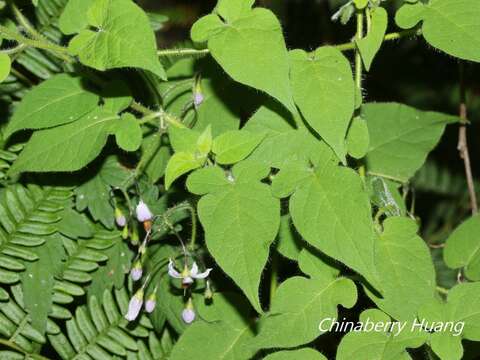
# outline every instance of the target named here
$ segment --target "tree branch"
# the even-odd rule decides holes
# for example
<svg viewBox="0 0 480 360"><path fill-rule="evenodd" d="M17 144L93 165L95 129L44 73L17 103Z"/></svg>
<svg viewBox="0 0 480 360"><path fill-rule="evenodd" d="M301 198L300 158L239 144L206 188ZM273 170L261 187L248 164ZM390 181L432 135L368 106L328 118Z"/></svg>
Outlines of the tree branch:
<svg viewBox="0 0 480 360"><path fill-rule="evenodd" d="M470 201L470 207L473 215L477 214L478 208L474 182L472 172L467 139L467 125L468 123L467 116L466 93L465 78L464 74L465 70L463 61L460 61L459 65L460 97L459 114L461 121L459 129L458 143L457 148L459 152L461 159L463 159Z"/></svg>

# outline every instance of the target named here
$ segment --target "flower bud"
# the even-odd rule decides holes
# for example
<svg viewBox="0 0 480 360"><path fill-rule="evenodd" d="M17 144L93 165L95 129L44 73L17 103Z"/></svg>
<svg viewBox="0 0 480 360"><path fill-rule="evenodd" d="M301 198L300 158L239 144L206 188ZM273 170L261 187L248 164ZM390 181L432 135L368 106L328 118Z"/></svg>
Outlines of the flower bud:
<svg viewBox="0 0 480 360"><path fill-rule="evenodd" d="M145 304L145 309L147 313L151 313L154 311L156 304L156 289L157 291L156 287L155 290L149 296Z"/></svg>
<svg viewBox="0 0 480 360"><path fill-rule="evenodd" d="M138 316L143 304L143 288L141 288L141 289L137 291L133 297L131 299L129 303L128 311L125 317L128 321L132 321L136 319Z"/></svg>
<svg viewBox="0 0 480 360"><path fill-rule="evenodd" d="M143 222L151 220L153 217L153 215L150 210L148 206L141 200L137 206L136 209L136 213L138 221L143 223Z"/></svg>
<svg viewBox="0 0 480 360"><path fill-rule="evenodd" d="M126 223L126 218L122 212L119 208L115 208L115 218L116 224L120 227L125 227Z"/></svg>
<svg viewBox="0 0 480 360"><path fill-rule="evenodd" d="M190 297L185 308L182 312L182 318L185 323L188 324L192 323L195 319L196 315L194 310L193 303L191 298Z"/></svg>
<svg viewBox="0 0 480 360"><path fill-rule="evenodd" d="M136 261L130 273L131 276L134 281L138 281L142 276L143 272L142 265L140 261Z"/></svg>
<svg viewBox="0 0 480 360"><path fill-rule="evenodd" d="M207 300L209 300L213 298L213 292L210 285L210 281L207 280L206 283L206 288L204 294L204 298Z"/></svg>
<svg viewBox="0 0 480 360"><path fill-rule="evenodd" d="M131 239L131 243L133 246L137 246L139 243L139 237L137 228L134 226L132 229Z"/></svg>
<svg viewBox="0 0 480 360"><path fill-rule="evenodd" d="M129 234L129 229L127 224L124 228L123 226L122 235L122 239L124 239L124 240L128 238Z"/></svg>
<svg viewBox="0 0 480 360"><path fill-rule="evenodd" d="M193 90L193 101L195 108L197 108L202 104L204 100L204 96L202 92L201 87L200 79L197 79Z"/></svg>

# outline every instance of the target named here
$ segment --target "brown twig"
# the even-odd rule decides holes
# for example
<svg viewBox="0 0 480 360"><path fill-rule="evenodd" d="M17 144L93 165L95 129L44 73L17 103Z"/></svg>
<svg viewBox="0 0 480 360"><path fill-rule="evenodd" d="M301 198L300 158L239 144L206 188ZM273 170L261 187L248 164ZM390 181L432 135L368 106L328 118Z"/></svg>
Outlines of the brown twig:
<svg viewBox="0 0 480 360"><path fill-rule="evenodd" d="M460 96L459 115L461 120L459 131L458 143L457 148L464 163L466 177L470 201L470 205L473 216L478 212L478 208L475 190L470 159L467 138L467 126L468 122L467 117L466 92L464 69L464 64L461 60L459 64Z"/></svg>

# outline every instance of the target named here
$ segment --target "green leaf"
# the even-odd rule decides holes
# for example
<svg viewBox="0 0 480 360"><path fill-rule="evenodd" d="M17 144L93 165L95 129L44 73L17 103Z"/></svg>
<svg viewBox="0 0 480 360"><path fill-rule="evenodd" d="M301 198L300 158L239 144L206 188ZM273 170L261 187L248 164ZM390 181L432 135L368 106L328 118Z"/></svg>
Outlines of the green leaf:
<svg viewBox="0 0 480 360"><path fill-rule="evenodd" d="M148 337L148 330L145 326L151 329L151 324L144 315L136 324L128 323L123 317L127 311L129 299L126 289L114 291L115 297L107 290L102 298L90 297L87 304L76 308L75 316L66 322L66 332L48 336L49 342L58 353L62 359L108 359L118 357L126 357L128 350L138 352L137 338Z"/></svg>
<svg viewBox="0 0 480 360"><path fill-rule="evenodd" d="M206 194L210 192L216 192L220 191L230 184L223 169L217 166L209 166L197 170L190 174L187 179L187 187L190 192L195 194L202 195Z"/></svg>
<svg viewBox="0 0 480 360"><path fill-rule="evenodd" d="M401 28L408 29L412 28L418 24L421 20L423 11L426 9L423 3L419 1L419 2L410 3L406 3L396 12L395 17L396 24Z"/></svg>
<svg viewBox="0 0 480 360"><path fill-rule="evenodd" d="M156 133L151 136L145 137L142 146L142 156L140 161L145 167L145 172L153 184L155 183L165 174L166 167L171 155L170 147L165 143L164 138L161 134Z"/></svg>
<svg viewBox="0 0 480 360"><path fill-rule="evenodd" d="M194 41L208 41L208 47L213 57L220 65L235 81L263 91L270 95L288 108L292 112L296 111L293 103L289 80L289 73L288 56L279 21L271 11L261 8L247 9L251 2L247 3L235 1L237 5L222 5L221 1L217 9L218 15L207 15L196 22L192 27L191 36ZM221 21L219 15L224 19Z"/></svg>
<svg viewBox="0 0 480 360"><path fill-rule="evenodd" d="M97 173L75 189L76 199L76 209L83 212L87 207L94 220L99 221L106 227L110 229L114 227L114 210L111 197L111 187L126 189L131 185L132 175L132 171L125 168L118 160L115 156L110 156L105 159Z"/></svg>
<svg viewBox="0 0 480 360"><path fill-rule="evenodd" d="M95 296L98 298L103 294L105 290L111 291L113 288L120 289L124 286L125 279L131 268L131 260L134 255L133 251L128 246L126 242L117 234L117 236L112 238L114 242L113 246L107 248L100 252L109 259L97 269L91 276L92 280L88 287L87 292L88 296ZM86 246L88 246L88 239L86 242Z"/></svg>
<svg viewBox="0 0 480 360"><path fill-rule="evenodd" d="M364 64L367 71L369 71L374 58L381 46L387 29L388 21L388 16L387 12L384 8L380 7L376 7L371 13L371 29L367 36L359 40L356 40L356 43L361 55Z"/></svg>
<svg viewBox="0 0 480 360"><path fill-rule="evenodd" d="M15 111L13 116L8 125L5 132L6 137L21 129L37 129L46 128L73 122L77 120L94 109L97 105L99 100L98 96L90 92L85 89L80 78L72 77L66 74L62 74L54 76L35 87L25 95Z"/></svg>
<svg viewBox="0 0 480 360"><path fill-rule="evenodd" d="M251 153L260 143L264 139L264 134L257 134L243 130L238 130L234 131L229 131L221 135L214 139L212 148L212 152L216 155L215 159L218 164L232 164L241 161Z"/></svg>
<svg viewBox="0 0 480 360"><path fill-rule="evenodd" d="M198 168L202 166L207 158L198 157L194 154L189 152L176 152L170 159L167 165L165 175L165 186L167 190L176 179L190 171Z"/></svg>
<svg viewBox="0 0 480 360"><path fill-rule="evenodd" d="M127 113L121 115L121 119L116 122L115 130L114 130L117 143L119 147L126 151L134 151L138 150L141 145L143 136L142 135L142 131L139 122L132 114Z"/></svg>
<svg viewBox="0 0 480 360"><path fill-rule="evenodd" d="M471 217L455 229L447 239L443 253L444 261L449 268L454 269L463 268L466 277L473 281L480 281L480 245L478 241L478 236L480 233L480 216L476 215Z"/></svg>
<svg viewBox="0 0 480 360"><path fill-rule="evenodd" d="M42 334L46 331L47 319L52 307L53 286L55 282L54 277L60 272L62 259L64 258L65 254L62 244L61 236L53 235L46 240L45 244L32 250L38 256L38 260L34 262L27 262L25 265L25 271L22 275L22 288L24 296L25 307L29 314L32 320L32 326Z"/></svg>
<svg viewBox="0 0 480 360"><path fill-rule="evenodd" d="M289 360L293 359L312 360L327 360L327 358L317 351L310 348L302 348L302 349L287 351L280 351L269 355L264 358L266 360Z"/></svg>
<svg viewBox="0 0 480 360"><path fill-rule="evenodd" d="M101 108L84 116L79 120L69 124L53 128L35 132L16 161L10 169L10 174L27 171L37 172L60 171L74 171L82 168L96 158L104 146L111 131L113 123L118 120L118 116L104 111Z"/></svg>
<svg viewBox="0 0 480 360"><path fill-rule="evenodd" d="M242 176L238 176L229 187L202 197L198 205L198 214L205 231L206 243L208 249L218 264L235 282L242 290L258 312L262 311L258 296L259 286L262 272L268 258L270 244L273 242L278 231L280 220L280 205L278 200L272 197L269 187L256 180L242 181ZM244 173L243 177L249 175Z"/></svg>
<svg viewBox="0 0 480 360"><path fill-rule="evenodd" d="M331 162L338 162L337 158L329 146L324 142L315 138L304 126L298 129L294 129L291 124L295 122L298 118L290 115L282 108L276 107L269 104L266 106L262 106L249 120L243 129L255 133L266 133L266 137L252 153L247 160L259 162L274 168L280 169L291 163L301 163L308 164L312 162L316 164Z"/></svg>
<svg viewBox="0 0 480 360"><path fill-rule="evenodd" d="M341 277L337 279L324 263L317 267L310 264L317 262L322 263L321 259L312 254L302 256L304 249L299 259L300 266L306 262L304 269L312 270L311 279L300 277L291 277L279 286L272 301L269 314L262 321L259 333L253 343L260 348L278 348L295 347L312 341L323 333L319 328L319 323L323 318L337 318L337 307L340 303L344 307L351 308L357 300L357 294L355 284L351 280Z"/></svg>
<svg viewBox="0 0 480 360"><path fill-rule="evenodd" d="M283 198L289 196L296 191L297 188L310 178L314 170L308 165L304 163L298 162L293 162L285 165L278 174L276 174L272 181L272 191L273 195L279 198Z"/></svg>
<svg viewBox="0 0 480 360"><path fill-rule="evenodd" d="M84 214L81 214L70 208L65 208L61 215L61 220L57 225L58 231L67 236L76 239L80 237L84 238L88 238L94 235L94 228L92 224Z"/></svg>
<svg viewBox="0 0 480 360"><path fill-rule="evenodd" d="M343 337L337 350L336 360L348 360L352 359L361 360L407 360L412 359L406 348L417 348L425 343L428 334L417 330L411 331L411 323L406 323L405 328L397 335L388 331L352 331L348 333ZM387 315L376 309L370 309L363 311L360 315L360 323L366 324L368 320L383 329L385 324L392 321Z"/></svg>
<svg viewBox="0 0 480 360"><path fill-rule="evenodd" d="M302 50L290 51L291 75L294 100L308 123L334 151L341 161L345 162L346 149L345 138L354 109L355 97L355 88L350 64L340 51L332 47L320 47L311 56Z"/></svg>
<svg viewBox="0 0 480 360"><path fill-rule="evenodd" d="M11 66L11 60L9 56L10 55L5 54L1 53L3 54L0 54L0 83L4 81L8 76L10 74Z"/></svg>
<svg viewBox="0 0 480 360"><path fill-rule="evenodd" d="M369 134L367 124L363 119L359 117L355 117L352 121L348 130L347 139L347 149L349 155L356 159L360 159L364 157L367 153L369 146Z"/></svg>
<svg viewBox="0 0 480 360"><path fill-rule="evenodd" d="M197 143L196 142L198 152L202 155L207 156L210 152L212 148L213 141L212 136L211 126L209 125L208 125L198 138Z"/></svg>
<svg viewBox="0 0 480 360"><path fill-rule="evenodd" d="M64 10L61 15L59 19L59 27L62 32L67 35L71 35L79 32L83 29L88 25L87 12L92 5L96 0L69 0L66 5Z"/></svg>
<svg viewBox="0 0 480 360"><path fill-rule="evenodd" d="M87 23L95 30L85 29L72 39L69 45L69 51L74 55L78 55L81 62L86 65L101 71L116 68L135 67L150 71L163 79L167 78L165 72L157 57L155 37L146 14L134 3L130 0L95 0L86 15Z"/></svg>
<svg viewBox="0 0 480 360"><path fill-rule="evenodd" d="M291 219L290 215L282 215L281 220L280 227L278 235L278 240L276 244L276 250L285 257L292 260L297 261L301 251L305 244L304 242L294 228Z"/></svg>
<svg viewBox="0 0 480 360"><path fill-rule="evenodd" d="M435 353L442 360L458 360L463 359L462 339L474 341L480 341L480 329L479 325L480 319L480 283L466 283L460 284L449 290L448 296L446 302L435 300L425 304L420 308L418 316L420 321L426 321L426 327L432 327L434 331L431 335L429 343ZM433 322L446 324L453 323L453 327L448 325L444 328L435 329Z"/></svg>
<svg viewBox="0 0 480 360"><path fill-rule="evenodd" d="M71 195L71 190L59 187L48 187L42 188L32 185L27 188L17 184L3 189L0 199L0 283L14 283L20 281L20 272L25 269L25 262L38 260L38 255L32 251L35 247L44 245L49 236L57 230L57 224L60 219L59 213L67 202Z"/></svg>
<svg viewBox="0 0 480 360"><path fill-rule="evenodd" d="M360 273L373 285L377 285L376 272L374 261L374 237L370 203L362 182L360 178L353 170L331 165L317 170L304 184L300 186L290 199L290 212L295 226L306 241L321 251Z"/></svg>
<svg viewBox="0 0 480 360"><path fill-rule="evenodd" d="M422 34L426 41L432 46L441 50L450 55L461 59L480 62L480 24L478 21L480 14L480 3L475 0L464 0L460 1L450 0L432 0L428 4L424 5L420 2L416 4L407 4L402 7L400 12L397 16L397 23L403 27L410 27L423 20L422 30Z"/></svg>
<svg viewBox="0 0 480 360"><path fill-rule="evenodd" d="M375 256L375 262L382 292L382 297L378 297L366 291L381 310L400 321L409 321L415 318L419 308L423 304L431 301L435 298L436 286L435 271L430 252L426 244L417 234L417 226L414 220L404 217L389 217L383 223L384 230L376 243Z"/></svg>
<svg viewBox="0 0 480 360"><path fill-rule="evenodd" d="M248 321L239 314L248 314L248 304L236 294L215 294L211 305L205 305L201 304L198 310L199 314L206 321L197 321L188 327L175 345L169 358L172 360L183 360L196 358L205 359L249 359L255 354L255 350L249 346L248 342L252 338L254 333Z"/></svg>
<svg viewBox="0 0 480 360"><path fill-rule="evenodd" d="M168 132L170 143L172 147L175 152L186 152L195 153L197 150L197 143L201 133L197 131L187 128L181 128L173 126L170 126Z"/></svg>
<svg viewBox="0 0 480 360"><path fill-rule="evenodd" d="M367 122L370 138L370 145L367 157L367 169L370 174L387 177L398 181L405 182L414 175L417 170L422 166L429 152L433 149L440 139L447 124L458 121L457 117L435 112L424 112L405 105L394 103L372 103L364 105L362 109L363 117Z"/></svg>

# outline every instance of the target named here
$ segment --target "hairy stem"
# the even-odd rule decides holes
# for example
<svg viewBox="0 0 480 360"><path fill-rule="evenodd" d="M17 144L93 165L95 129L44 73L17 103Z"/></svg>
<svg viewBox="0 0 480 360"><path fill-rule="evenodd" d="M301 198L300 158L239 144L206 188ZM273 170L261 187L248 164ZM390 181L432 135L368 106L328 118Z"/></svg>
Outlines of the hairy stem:
<svg viewBox="0 0 480 360"><path fill-rule="evenodd" d="M362 73L362 68L363 66L360 52L356 47L355 50L355 82L357 89L361 91ZM364 16L362 10L357 10L357 17L356 15L357 27L356 35L355 37L357 41L362 39L363 37L363 22Z"/></svg>
<svg viewBox="0 0 480 360"><path fill-rule="evenodd" d="M459 65L460 89L460 97L459 114L461 122L459 129L458 143L457 148L459 152L461 159L463 159L470 201L470 206L473 216L478 212L478 208L475 190L469 153L467 138L467 125L468 123L467 116L466 93L465 78L464 74L465 70L463 61L460 61Z"/></svg>
<svg viewBox="0 0 480 360"><path fill-rule="evenodd" d="M196 56L200 57L205 56L209 54L209 49L198 49L200 50L194 49L165 49L161 50L157 50L157 54L159 57L172 56L181 57Z"/></svg>
<svg viewBox="0 0 480 360"><path fill-rule="evenodd" d="M0 34L4 36L5 38L13 40L23 45L37 48L46 50L51 52L66 62L71 63L72 59L68 54L67 48L61 46L43 39L34 39L24 36L19 33L8 28L0 24Z"/></svg>

